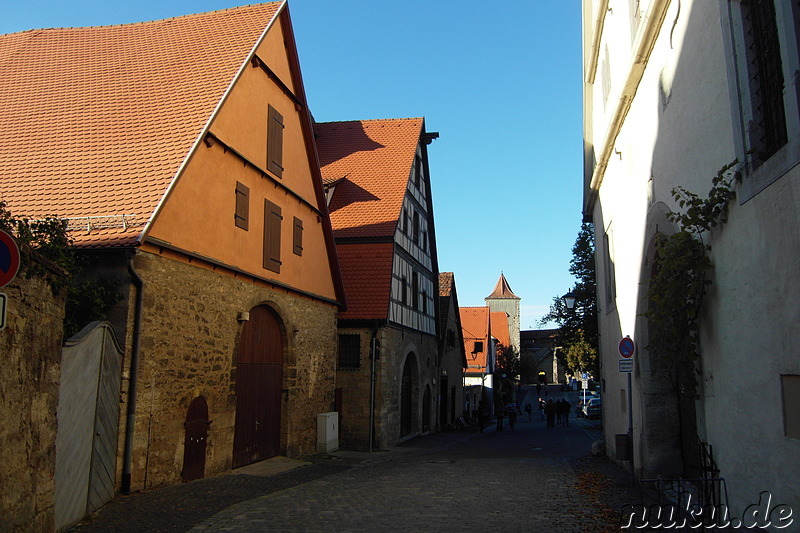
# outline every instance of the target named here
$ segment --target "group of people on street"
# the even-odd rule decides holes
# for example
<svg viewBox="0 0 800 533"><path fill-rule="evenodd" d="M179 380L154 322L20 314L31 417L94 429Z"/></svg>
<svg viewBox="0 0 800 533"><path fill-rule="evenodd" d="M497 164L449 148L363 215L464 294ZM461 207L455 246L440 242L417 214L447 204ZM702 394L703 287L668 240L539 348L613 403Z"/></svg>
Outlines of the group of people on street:
<svg viewBox="0 0 800 533"><path fill-rule="evenodd" d="M540 414L543 420L546 418L548 429L557 425L569 426L569 416L572 406L569 401L564 398L560 398L554 402L552 398L548 398L545 402L540 396L539 403Z"/></svg>
<svg viewBox="0 0 800 533"><path fill-rule="evenodd" d="M555 401L550 397L545 401L541 396L538 401L538 405L541 419L547 421L547 427L564 426L569 426L569 416L572 406L566 398L560 398ZM505 419L507 416L509 428L513 431L516 424L517 416L522 413L515 401L506 402L497 397L494 402L494 415L496 419L496 431L503 431ZM490 409L490 404L485 398L480 401L478 409L478 420L481 434L491 419L492 413ZM528 416L528 420L531 420L532 407L530 402L526 402L524 409Z"/></svg>

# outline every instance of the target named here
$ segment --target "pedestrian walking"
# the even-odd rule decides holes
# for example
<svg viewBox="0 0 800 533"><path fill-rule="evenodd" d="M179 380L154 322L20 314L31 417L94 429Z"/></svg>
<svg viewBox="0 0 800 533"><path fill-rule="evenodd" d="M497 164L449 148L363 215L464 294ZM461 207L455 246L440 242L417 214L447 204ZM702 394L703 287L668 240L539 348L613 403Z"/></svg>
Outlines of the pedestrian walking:
<svg viewBox="0 0 800 533"><path fill-rule="evenodd" d="M549 398L546 403L544 409L547 421L547 427L550 428L554 427L555 423L556 412L556 408L555 404L551 398Z"/></svg>
<svg viewBox="0 0 800 533"><path fill-rule="evenodd" d="M527 402L525 408L525 410L528 416L528 420L531 421L531 417L532 407L530 402Z"/></svg>
<svg viewBox="0 0 800 533"><path fill-rule="evenodd" d="M506 407L506 411L509 421L509 426L512 431L514 430L516 422L518 411L517 404L514 402L510 402Z"/></svg>
<svg viewBox="0 0 800 533"><path fill-rule="evenodd" d="M558 399L555 403L555 407L556 425L563 425L563 408L562 399Z"/></svg>
<svg viewBox="0 0 800 533"><path fill-rule="evenodd" d="M495 415L497 422L496 427L497 431L503 431L503 421L506 413L504 404L503 404L502 400L498 399L495 402Z"/></svg>
<svg viewBox="0 0 800 533"><path fill-rule="evenodd" d="M539 404L539 408L540 416L541 420L545 420L545 409L546 405L544 401L541 397L539 397L538 404Z"/></svg>

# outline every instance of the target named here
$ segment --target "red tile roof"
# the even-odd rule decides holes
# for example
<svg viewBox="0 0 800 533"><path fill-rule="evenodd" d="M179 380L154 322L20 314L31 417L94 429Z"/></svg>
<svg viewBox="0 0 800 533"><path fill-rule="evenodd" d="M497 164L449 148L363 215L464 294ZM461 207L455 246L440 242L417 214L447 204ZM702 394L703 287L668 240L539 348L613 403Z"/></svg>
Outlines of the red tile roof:
<svg viewBox="0 0 800 533"><path fill-rule="evenodd" d="M439 277L439 297L450 297L453 289L454 279L454 274L451 272L440 272Z"/></svg>
<svg viewBox="0 0 800 533"><path fill-rule="evenodd" d="M362 237L384 237L393 236L401 215L403 201L423 126L423 118L317 123L315 127L318 153L324 179L327 185L340 179L329 207L335 238Z"/></svg>
<svg viewBox="0 0 800 533"><path fill-rule="evenodd" d="M489 307L460 307L459 311L462 328L465 351L468 364L472 366L467 372L481 372L486 365L486 356L488 348L487 344L488 340L490 323L489 322L490 316ZM484 342L483 349L479 354L474 352L474 342ZM475 368L474 365L479 365L481 368Z"/></svg>
<svg viewBox="0 0 800 533"><path fill-rule="evenodd" d="M388 311L392 271L392 263L394 251L394 243L363 243L345 244L337 246L345 293L348 305L347 310L340 313L339 318L344 320L353 319L386 320Z"/></svg>
<svg viewBox="0 0 800 533"><path fill-rule="evenodd" d="M0 133L0 195L14 214L36 218L51 215L62 217L101 217L107 228L74 234L78 246L129 245L135 243L231 83L283 3L274 2L144 23L98 27L33 30L0 36ZM122 225L120 215L135 215Z"/></svg>
<svg viewBox="0 0 800 533"><path fill-rule="evenodd" d="M491 335L498 340L498 342L507 347L511 345L510 338L508 316L505 312L491 312Z"/></svg>

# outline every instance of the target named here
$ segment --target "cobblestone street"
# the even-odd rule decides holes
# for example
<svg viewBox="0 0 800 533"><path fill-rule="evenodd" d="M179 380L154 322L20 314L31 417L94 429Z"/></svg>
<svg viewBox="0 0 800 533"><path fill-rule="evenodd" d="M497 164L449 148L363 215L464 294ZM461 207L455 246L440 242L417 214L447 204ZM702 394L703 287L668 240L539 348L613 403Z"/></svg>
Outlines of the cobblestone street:
<svg viewBox="0 0 800 533"><path fill-rule="evenodd" d="M116 499L76 529L86 532L103 531L438 531L492 527L507 531L619 531L622 504L638 502L638 494L627 486L628 477L615 463L590 454L591 443L599 434L599 422L573 418L569 427L548 428L535 414L530 422L523 414L512 432L506 423L504 431L454 431L415 438L389 450L371 453L342 451L305 458L298 462L279 457L239 472ZM270 464L290 469L270 475Z"/></svg>

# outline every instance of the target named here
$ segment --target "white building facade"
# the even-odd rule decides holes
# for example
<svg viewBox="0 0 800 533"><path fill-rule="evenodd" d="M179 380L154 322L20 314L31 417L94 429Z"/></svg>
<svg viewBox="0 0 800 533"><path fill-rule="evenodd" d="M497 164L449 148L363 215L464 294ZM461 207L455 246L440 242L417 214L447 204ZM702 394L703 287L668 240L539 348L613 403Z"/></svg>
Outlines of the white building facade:
<svg viewBox="0 0 800 533"><path fill-rule="evenodd" d="M607 453L617 456L615 435L627 433L632 408L632 466L641 478L685 476L694 451L691 437L713 447L713 457L726 483L732 514L742 513L749 504L758 504L760 492L768 490L775 502L800 509L800 332L800 283L796 274L800 265L800 166L800 92L796 75L800 67L800 3L778 0L583 0L584 100L584 217L595 225L602 389ZM678 229L666 216L672 210L679 210L670 193L677 185L705 197L719 168L735 161L740 178L726 224L702 236L714 265L702 308L697 393L689 413L678 405L674 376L658 370L648 351L647 288L656 257L656 234L671 234ZM619 372L619 342L628 334L637 342L632 379L632 406L628 402L626 374Z"/></svg>

